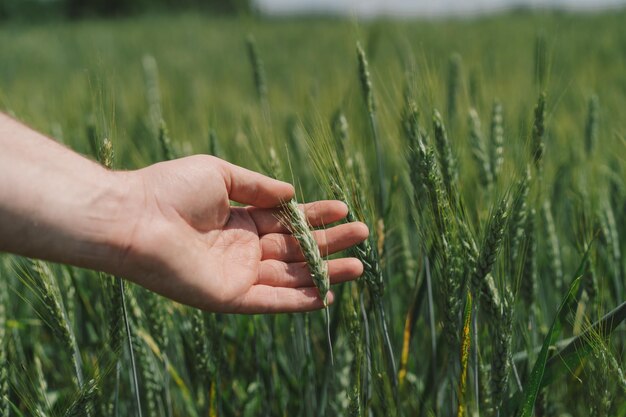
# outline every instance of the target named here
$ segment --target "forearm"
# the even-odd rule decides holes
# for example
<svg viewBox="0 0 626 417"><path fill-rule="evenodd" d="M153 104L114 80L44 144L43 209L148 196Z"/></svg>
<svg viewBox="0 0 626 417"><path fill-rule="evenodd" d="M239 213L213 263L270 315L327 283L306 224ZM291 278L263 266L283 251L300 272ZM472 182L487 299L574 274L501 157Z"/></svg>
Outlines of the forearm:
<svg viewBox="0 0 626 417"><path fill-rule="evenodd" d="M121 257L123 252L124 236L128 233L130 213L128 209L128 186L123 174L113 173L14 120L0 113L0 250L26 256L98 269L115 269L115 264L111 265L111 260Z"/></svg>

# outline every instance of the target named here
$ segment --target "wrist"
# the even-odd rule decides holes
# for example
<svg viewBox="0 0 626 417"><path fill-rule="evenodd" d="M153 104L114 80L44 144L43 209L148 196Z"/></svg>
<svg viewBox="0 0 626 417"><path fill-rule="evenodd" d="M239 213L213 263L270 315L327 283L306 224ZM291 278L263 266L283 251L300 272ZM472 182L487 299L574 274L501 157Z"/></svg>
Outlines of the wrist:
<svg viewBox="0 0 626 417"><path fill-rule="evenodd" d="M111 273L127 276L132 268L137 256L136 240L140 223L141 216L144 211L146 195L143 182L136 171L107 171L108 178L105 186L106 202L95 209L100 213L98 217L105 219L103 248L107 253L101 259L103 263L95 268Z"/></svg>
<svg viewBox="0 0 626 417"><path fill-rule="evenodd" d="M111 177L109 184L109 209L103 215L109 217L111 226L107 232L106 247L113 252L102 258L105 264L92 267L124 278L156 291L164 284L156 277L162 274L173 274L171 260L177 258L171 254L187 250L179 245L180 240L175 237L177 230L160 216L162 208L156 201L150 185L146 180L142 170L135 171L110 171Z"/></svg>

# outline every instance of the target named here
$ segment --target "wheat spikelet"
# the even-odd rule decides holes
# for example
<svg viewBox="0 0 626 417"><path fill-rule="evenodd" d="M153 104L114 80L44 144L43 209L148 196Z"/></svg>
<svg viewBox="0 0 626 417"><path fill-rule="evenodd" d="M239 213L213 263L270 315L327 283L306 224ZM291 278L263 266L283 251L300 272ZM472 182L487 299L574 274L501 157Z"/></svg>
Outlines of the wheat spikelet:
<svg viewBox="0 0 626 417"><path fill-rule="evenodd" d="M626 378L623 371L614 354L613 354L607 349L602 351L607 358L607 367L612 371L616 378L617 382L623 393L626 393Z"/></svg>
<svg viewBox="0 0 626 417"><path fill-rule="evenodd" d="M42 416L46 416L46 413L42 410L50 409L48 398L47 400L47 394L49 390L49 386L46 379L40 357L41 353L38 348L39 351L33 352L33 368L35 375L34 387L36 390L36 405L38 414Z"/></svg>
<svg viewBox="0 0 626 417"><path fill-rule="evenodd" d="M200 377L202 389L198 402L204 406L204 409L211 409L211 402L214 398L214 393L205 402L206 393L215 390L215 384L218 379L220 341L222 336L218 330L219 325L216 320L216 315L198 310L191 311L191 322L193 337L194 356L197 369L197 373Z"/></svg>
<svg viewBox="0 0 626 417"><path fill-rule="evenodd" d="M367 110L368 119L372 135L377 166L378 186L379 186L377 198L377 208L381 216L385 212L388 201L387 182L384 155L379 130L379 125L377 115L377 107L369 70L369 66L365 52L359 43L357 43L358 70L362 94L364 98Z"/></svg>
<svg viewBox="0 0 626 417"><path fill-rule="evenodd" d="M540 95L534 111L534 119L532 131L531 146L531 154L534 163L537 168L540 169L544 152L545 144L545 134L546 112L546 97L545 93L541 93Z"/></svg>
<svg viewBox="0 0 626 417"><path fill-rule="evenodd" d="M33 287L38 293L47 312L47 318L52 329L66 348L71 352L76 378L77 385L80 389L83 385L83 379L82 362L77 342L66 313L56 280L52 271L48 265L42 261L32 261L32 266L34 273L32 276L34 286Z"/></svg>
<svg viewBox="0 0 626 417"><path fill-rule="evenodd" d="M122 299L119 288L117 286L117 279L111 275L100 273L100 278L102 282L107 302L105 303L105 307L107 314L108 344L113 352L117 352L122 345L123 335L123 319L124 315L122 303Z"/></svg>
<svg viewBox="0 0 626 417"><path fill-rule="evenodd" d="M444 300L444 317L443 328L449 343L452 347L457 344L459 331L459 316L462 308L461 289L464 270L463 265L462 251L457 239L450 239L444 247L444 273L442 279L442 296Z"/></svg>
<svg viewBox="0 0 626 417"><path fill-rule="evenodd" d="M74 284L72 276L72 272L69 266L64 265L60 269L60 273L58 278L60 290L63 295L64 304L69 323L76 323L76 304L75 300L76 296L76 287Z"/></svg>
<svg viewBox="0 0 626 417"><path fill-rule="evenodd" d="M520 289L520 295L528 311L532 311L535 300L535 296L537 285L537 249L535 225L535 219L536 213L535 209L531 209L528 214L526 221L525 232L524 232L526 240L526 252L524 258Z"/></svg>
<svg viewBox="0 0 626 417"><path fill-rule="evenodd" d="M347 119L341 110L338 110L333 117L332 122L332 129L335 140L336 147L338 156L341 161L345 160L346 156L346 150L349 139L349 131Z"/></svg>
<svg viewBox="0 0 626 417"><path fill-rule="evenodd" d="M478 360L478 391L479 395L478 402L478 407L481 412L487 412L492 410L492 397L490 394L490 370L489 366L485 364L483 359L479 355Z"/></svg>
<svg viewBox="0 0 626 417"><path fill-rule="evenodd" d="M90 414L93 410L93 403L98 393L98 384L96 380L92 379L87 381L84 387L80 391L72 403L67 409L63 415L63 417L82 417Z"/></svg>
<svg viewBox="0 0 626 417"><path fill-rule="evenodd" d="M376 111L376 103L373 91L369 70L369 66L365 52L359 43L357 43L357 48L358 68L361 90L364 97L368 112L373 115Z"/></svg>
<svg viewBox="0 0 626 417"><path fill-rule="evenodd" d="M267 103L267 92L268 92L265 73L264 66L257 48L256 41L253 36L249 35L246 41L249 60L252 67L254 85L258 100L262 103Z"/></svg>
<svg viewBox="0 0 626 417"><path fill-rule="evenodd" d="M159 85L159 80L157 63L154 57L149 55L143 57L142 61L144 76L146 95L148 105L149 119L153 134L158 132L159 124L163 118L161 104L161 93Z"/></svg>
<svg viewBox="0 0 626 417"><path fill-rule="evenodd" d="M220 157L221 154L222 156L222 152L219 145L219 139L215 130L216 129L210 129L209 132L209 154L215 156Z"/></svg>
<svg viewBox="0 0 626 417"><path fill-rule="evenodd" d="M114 159L114 153L112 143L108 138L104 138L99 148L98 157L99 162L104 166L109 169L111 169L113 165Z"/></svg>
<svg viewBox="0 0 626 417"><path fill-rule="evenodd" d="M470 140L470 144L473 156L478 166L480 181L484 188L489 188L493 182L493 178L489 155L482 132L480 120L478 114L475 109L471 108L469 112Z"/></svg>
<svg viewBox="0 0 626 417"><path fill-rule="evenodd" d="M615 281L619 282L621 278L621 271L622 257L619 236L617 223L613 209L609 201L605 201L603 211L604 224L606 225L604 234L606 238L607 245L609 249L612 258L611 262L613 269L613 276ZM621 287L618 286L616 289L618 295L621 291Z"/></svg>
<svg viewBox="0 0 626 417"><path fill-rule="evenodd" d="M528 167L525 174L518 182L515 190L513 203L512 204L508 230L511 249L511 272L514 276L517 266L517 262L521 254L521 250L526 226L526 220L528 216L528 196L530 187L531 175Z"/></svg>
<svg viewBox="0 0 626 417"><path fill-rule="evenodd" d="M143 390L145 395L147 414L150 417L159 417L158 393L159 393L161 386L159 378L159 371L155 363L155 359L152 354L145 341L135 331L132 336L132 339L141 372L143 384Z"/></svg>
<svg viewBox="0 0 626 417"><path fill-rule="evenodd" d="M175 152L174 152L168 130L165 121L161 119L158 126L158 134L157 136L159 144L160 144L163 157L166 160L171 160L176 158Z"/></svg>
<svg viewBox="0 0 626 417"><path fill-rule="evenodd" d="M166 350L169 342L168 315L166 309L166 300L162 299L161 296L151 292L146 292L145 297L145 303L146 307L144 310L146 313L146 320L151 335L161 350Z"/></svg>
<svg viewBox="0 0 626 417"><path fill-rule="evenodd" d="M506 294L503 298L503 304L502 313L499 318L495 323L495 336L493 340L493 346L490 383L491 387L491 405L496 412L500 409L507 390L511 359L511 342L513 315L512 296L509 290L505 289Z"/></svg>
<svg viewBox="0 0 626 417"><path fill-rule="evenodd" d="M501 201L497 208L491 216L487 226L479 254L477 258L471 280L472 287L475 294L480 294L481 306L486 308L490 319L497 320L501 314L502 306L498 291L492 276L491 272L497 256L502 246L504 234L509 213L508 204L508 200L505 196Z"/></svg>
<svg viewBox="0 0 626 417"><path fill-rule="evenodd" d="M592 382L589 388L588 394L590 397L590 416L597 417L609 416L613 401L618 397L612 392L615 380L617 380L618 385L622 384L621 389L624 390L624 382L622 373L616 370L622 371L619 367L615 368L617 364L613 355L601 341L599 345L593 353L596 359L594 365L595 371L591 377ZM608 377L609 373L613 374L613 378Z"/></svg>
<svg viewBox="0 0 626 417"><path fill-rule="evenodd" d="M493 105L491 118L490 133L490 156L492 172L494 180L497 179L501 171L504 160L504 142L503 117L502 104L496 100Z"/></svg>
<svg viewBox="0 0 626 417"><path fill-rule="evenodd" d="M422 194L427 194L430 205L430 209L432 213L439 231L442 236L445 234L446 222L445 216L447 212L447 203L442 186L442 182L436 160L433 150L425 145L426 140L426 134L419 124L417 108L414 103L410 103L404 114L404 123L405 131L409 144L409 151L408 158L410 179L414 190L414 199L416 206L420 207L422 203L421 198Z"/></svg>
<svg viewBox="0 0 626 417"><path fill-rule="evenodd" d="M371 235L366 240L347 250L351 255L359 259L362 263L364 267L363 278L367 284L371 294L374 298L378 298L382 296L384 292L384 283L377 248ZM331 190L335 199L342 201L348 206L348 213L346 219L349 222L359 221L353 205L348 198L344 190L339 186L334 178L330 178L331 184Z"/></svg>
<svg viewBox="0 0 626 417"><path fill-rule="evenodd" d="M439 159L439 164L441 168L443 183L447 192L448 197L451 202L455 201L455 193L458 176L458 170L456 160L452 152L451 146L447 134L441 115L437 110L434 110L433 115L433 125L435 142Z"/></svg>
<svg viewBox="0 0 626 417"><path fill-rule="evenodd" d="M210 370L207 339L206 328L204 317L204 313L198 309L193 309L191 312L191 325L193 336L194 349L196 368L197 366L198 373L203 379L207 379Z"/></svg>
<svg viewBox="0 0 626 417"><path fill-rule="evenodd" d="M148 417L156 417L160 416L161 401L159 394L162 387L162 380L161 371L157 365L156 358L152 351L149 342L153 346L157 346L155 341L144 329L148 328L147 316L140 304L135 292L128 287L129 291L125 292L125 301L127 299L132 321L132 327L130 327L131 320L127 320L127 330L130 343L131 357L131 361L137 360L137 368L140 372L142 385L140 387L138 379L134 380L136 390L138 411L141 417L141 403L144 402ZM145 401L140 400L140 388L143 394ZM132 368L135 369L134 363Z"/></svg>
<svg viewBox="0 0 626 417"><path fill-rule="evenodd" d="M599 291L597 274L595 264L592 260L590 255L586 260L584 267L582 280L581 284L592 302L595 301L597 295ZM589 249L589 244L585 244L584 248L585 252Z"/></svg>
<svg viewBox="0 0 626 417"><path fill-rule="evenodd" d="M550 260L550 266L556 285L557 290L560 290L563 286L563 272L561 258L560 245L552 212L550 201L547 198L542 205L542 211L544 222L544 230L547 237L548 249L548 253Z"/></svg>
<svg viewBox="0 0 626 417"><path fill-rule="evenodd" d="M326 307L327 305L327 295L330 288L330 283L327 266L320 252L316 241L312 234L309 224L303 212L299 208L296 199L292 199L282 205L282 221L299 243L315 285L318 289L320 297Z"/></svg>

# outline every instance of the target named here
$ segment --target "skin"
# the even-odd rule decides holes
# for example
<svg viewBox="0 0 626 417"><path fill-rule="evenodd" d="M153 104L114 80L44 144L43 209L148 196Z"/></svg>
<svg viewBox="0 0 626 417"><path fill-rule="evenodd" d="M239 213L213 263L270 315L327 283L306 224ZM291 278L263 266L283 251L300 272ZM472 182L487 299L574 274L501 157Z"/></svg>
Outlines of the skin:
<svg viewBox="0 0 626 417"><path fill-rule="evenodd" d="M0 112L0 251L103 271L120 276L176 301L208 311L232 313L266 313L308 311L323 307L297 242L279 221L277 205L295 196L293 186L207 155L198 155L156 164L134 171L109 171ZM333 254L363 241L368 235L367 225L356 222L319 229L314 232L322 254ZM319 201L301 206L312 226L325 227L345 218L348 209L340 201ZM339 258L327 261L332 284L359 278L364 268L356 258ZM231 200L244 205L232 207ZM334 301L330 292L328 302Z"/></svg>

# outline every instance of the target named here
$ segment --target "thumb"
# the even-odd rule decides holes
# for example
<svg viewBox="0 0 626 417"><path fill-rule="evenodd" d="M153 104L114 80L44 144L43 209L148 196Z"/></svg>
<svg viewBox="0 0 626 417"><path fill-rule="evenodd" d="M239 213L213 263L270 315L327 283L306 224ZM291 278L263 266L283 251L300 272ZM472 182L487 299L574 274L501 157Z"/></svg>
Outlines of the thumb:
<svg viewBox="0 0 626 417"><path fill-rule="evenodd" d="M261 174L246 169L222 160L219 160L223 176L228 193L229 199L240 203L265 208L270 208L275 207L291 199L295 193L294 187L290 184L282 181L276 180Z"/></svg>

